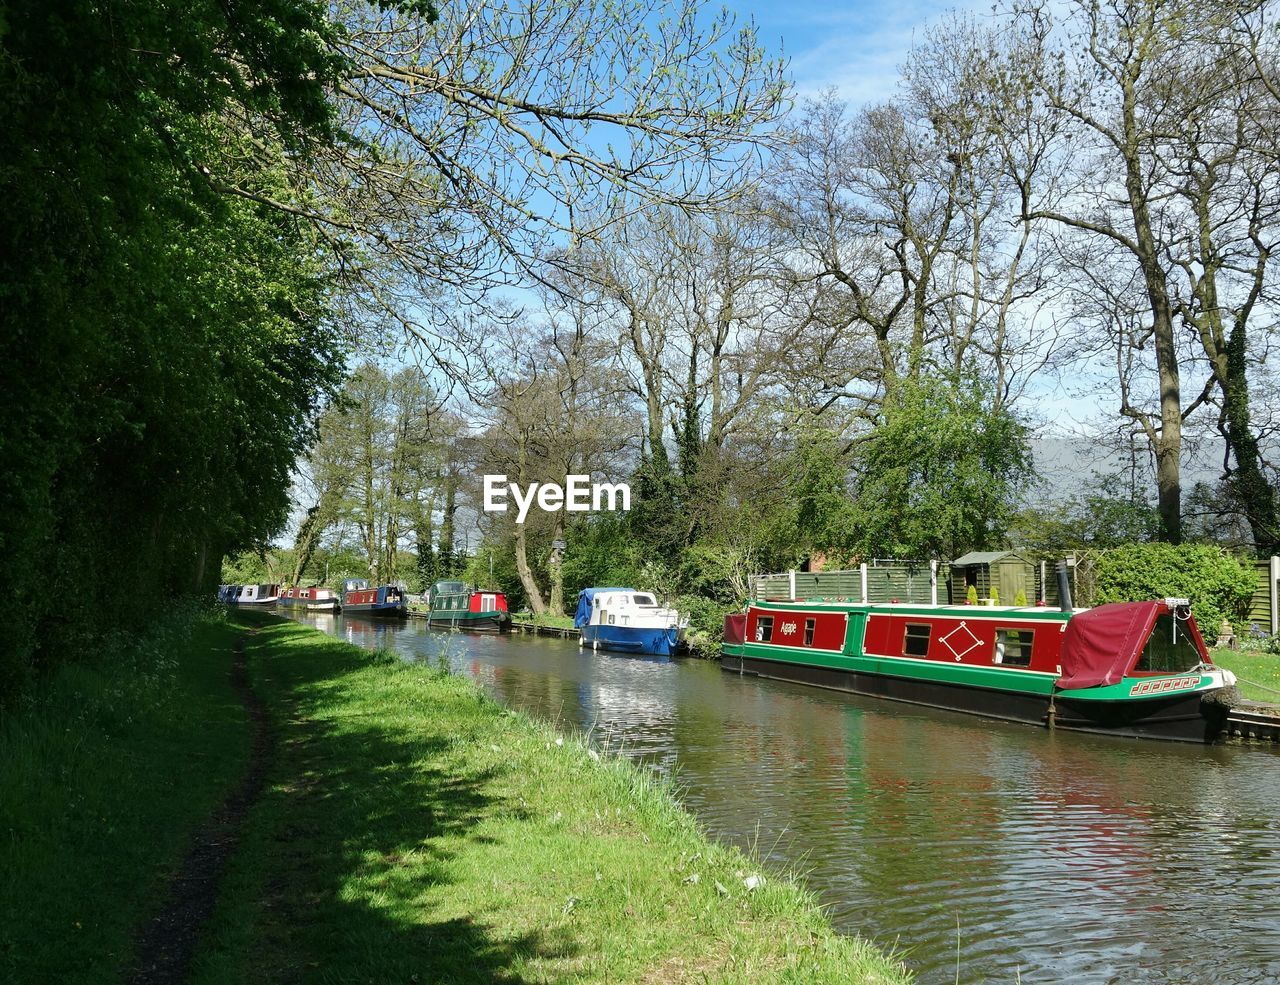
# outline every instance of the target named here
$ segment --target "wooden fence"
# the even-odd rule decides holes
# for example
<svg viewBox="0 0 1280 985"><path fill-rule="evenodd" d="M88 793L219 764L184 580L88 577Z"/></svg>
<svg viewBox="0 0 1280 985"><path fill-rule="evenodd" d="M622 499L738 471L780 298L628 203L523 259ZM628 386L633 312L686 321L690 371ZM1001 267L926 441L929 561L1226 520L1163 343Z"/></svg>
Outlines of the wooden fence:
<svg viewBox="0 0 1280 985"><path fill-rule="evenodd" d="M1239 635L1243 635L1247 632L1276 634L1280 632L1280 557L1271 557L1270 559L1255 561L1257 584L1249 606L1245 627L1236 629Z"/></svg>

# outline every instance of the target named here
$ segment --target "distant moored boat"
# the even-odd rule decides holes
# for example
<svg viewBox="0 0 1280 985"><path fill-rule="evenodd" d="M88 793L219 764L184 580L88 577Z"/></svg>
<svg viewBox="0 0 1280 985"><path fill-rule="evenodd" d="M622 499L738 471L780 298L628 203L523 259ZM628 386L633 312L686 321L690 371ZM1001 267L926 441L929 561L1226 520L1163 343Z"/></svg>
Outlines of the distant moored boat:
<svg viewBox="0 0 1280 985"><path fill-rule="evenodd" d="M673 656L682 645L687 621L676 609L658 605L654 594L629 588L586 588L580 594L574 624L581 630L580 645L621 652L666 656Z"/></svg>
<svg viewBox="0 0 1280 985"><path fill-rule="evenodd" d="M295 586L284 589L279 596L279 604L283 607L295 610L310 611L337 612L340 606L338 594L331 589L315 586L305 588Z"/></svg>
<svg viewBox="0 0 1280 985"><path fill-rule="evenodd" d="M243 607L268 607L276 604L278 600L279 586L275 584L259 584L255 585L228 585L220 586L218 594L219 600L231 605Z"/></svg>
<svg viewBox="0 0 1280 985"><path fill-rule="evenodd" d="M440 581L433 584L429 599L430 609L428 617L429 625L438 628L448 628L488 632L500 632L511 628L507 602L504 593L490 589L486 590L476 589L462 581Z"/></svg>
<svg viewBox="0 0 1280 985"><path fill-rule="evenodd" d="M370 587L366 579L348 579L343 584L341 609L344 614L355 614L371 616L403 617L407 615L407 601L404 593L398 585L382 585L375 588Z"/></svg>

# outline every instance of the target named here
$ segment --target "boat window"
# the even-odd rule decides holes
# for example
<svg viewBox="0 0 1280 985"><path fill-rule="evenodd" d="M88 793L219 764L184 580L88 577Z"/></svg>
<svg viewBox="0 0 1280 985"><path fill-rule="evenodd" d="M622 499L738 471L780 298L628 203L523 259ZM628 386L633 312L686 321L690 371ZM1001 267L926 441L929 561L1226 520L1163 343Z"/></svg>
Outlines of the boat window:
<svg viewBox="0 0 1280 985"><path fill-rule="evenodd" d="M1034 631L1029 629L997 629L993 663L1009 666L1029 667L1031 660L1033 636Z"/></svg>
<svg viewBox="0 0 1280 985"><path fill-rule="evenodd" d="M816 624L816 618L807 618L805 622L804 643L805 646L812 646Z"/></svg>
<svg viewBox="0 0 1280 985"><path fill-rule="evenodd" d="M649 595L638 594L634 596L634 603L637 605L642 605L651 606L656 604L653 597Z"/></svg>
<svg viewBox="0 0 1280 985"><path fill-rule="evenodd" d="M927 624L906 624L905 633L902 652L904 656L916 656L920 657L927 656L928 651L931 627Z"/></svg>
<svg viewBox="0 0 1280 985"><path fill-rule="evenodd" d="M771 641L773 625L773 617L769 616L758 616L756 622L756 641L761 642L766 642Z"/></svg>
<svg viewBox="0 0 1280 985"><path fill-rule="evenodd" d="M1157 617L1154 628L1135 667L1137 673L1179 673L1189 670L1202 662L1202 658L1189 631L1187 622L1181 619L1175 619L1173 613L1166 613Z"/></svg>

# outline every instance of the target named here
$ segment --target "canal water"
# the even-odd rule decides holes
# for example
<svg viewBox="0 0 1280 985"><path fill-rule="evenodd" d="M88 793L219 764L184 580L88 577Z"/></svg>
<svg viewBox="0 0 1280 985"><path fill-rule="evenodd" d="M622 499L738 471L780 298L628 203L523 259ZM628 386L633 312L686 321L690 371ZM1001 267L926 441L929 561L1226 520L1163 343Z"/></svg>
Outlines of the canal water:
<svg viewBox="0 0 1280 985"><path fill-rule="evenodd" d="M321 615L302 620L360 646L392 648L408 659L448 663L508 706L580 731L677 779L684 803L716 838L760 853L776 869L796 870L827 906L835 924L899 954L925 983L1280 983L1280 757L1272 747L1195 747L1058 733L726 673L712 662L597 655L558 638L430 633L424 626Z"/></svg>

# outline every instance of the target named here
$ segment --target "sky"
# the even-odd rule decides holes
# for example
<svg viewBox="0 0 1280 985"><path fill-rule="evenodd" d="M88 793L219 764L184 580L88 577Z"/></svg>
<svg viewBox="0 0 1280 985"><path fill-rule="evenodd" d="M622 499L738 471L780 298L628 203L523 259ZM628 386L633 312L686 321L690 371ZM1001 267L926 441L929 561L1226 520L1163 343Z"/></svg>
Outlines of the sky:
<svg viewBox="0 0 1280 985"><path fill-rule="evenodd" d="M985 17L990 14L991 0L960 2L940 0L832 0L827 3L803 0L782 5L766 0L737 1L727 5L742 18L755 18L761 42L773 52L781 51L788 61L797 96L804 99L833 86L843 99L854 105L880 101L894 94L898 70L912 44L922 31L949 11L962 11Z"/></svg>

